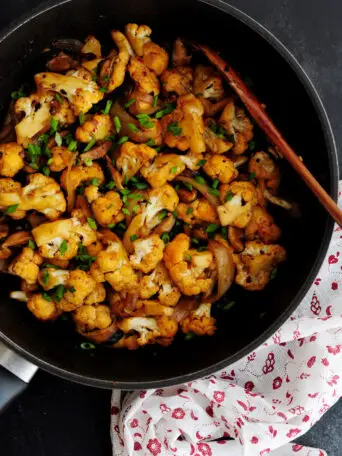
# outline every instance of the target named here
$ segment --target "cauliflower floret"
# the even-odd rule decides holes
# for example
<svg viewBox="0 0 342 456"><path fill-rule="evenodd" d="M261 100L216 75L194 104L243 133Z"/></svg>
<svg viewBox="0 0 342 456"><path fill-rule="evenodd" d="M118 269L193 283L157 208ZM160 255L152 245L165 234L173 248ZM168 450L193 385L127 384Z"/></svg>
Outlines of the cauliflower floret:
<svg viewBox="0 0 342 456"><path fill-rule="evenodd" d="M16 175L24 166L24 162L23 158L24 154L24 150L22 146L21 146L16 143L9 143L5 144L0 144L0 175L7 177L12 177Z"/></svg>
<svg viewBox="0 0 342 456"><path fill-rule="evenodd" d="M138 239L133 242L133 246L134 252L129 258L131 264L134 268L139 270L145 273L151 272L163 258L163 253L165 246L163 242L158 235L153 235L149 237L144 239Z"/></svg>
<svg viewBox="0 0 342 456"><path fill-rule="evenodd" d="M139 90L146 93L153 93L153 95L158 95L160 92L160 84L156 74L145 65L142 58L136 57L132 58L128 67L130 75L137 85Z"/></svg>
<svg viewBox="0 0 342 456"><path fill-rule="evenodd" d="M41 293L32 295L27 302L27 307L34 315L38 319L42 321L55 320L60 314L60 313L56 305L52 300L47 300Z"/></svg>
<svg viewBox="0 0 342 456"><path fill-rule="evenodd" d="M130 23L125 26L125 33L135 53L139 56L143 56L144 52L144 48L145 44L151 42L150 36L152 32L152 29L146 25L139 26L133 23Z"/></svg>
<svg viewBox="0 0 342 456"><path fill-rule="evenodd" d="M177 235L172 242L168 244L164 252L164 261L172 280L178 287L182 293L188 296L200 294L202 292L206 292L212 285L212 279L206 277L206 272L213 262L213 256L210 251L203 252L199 252L195 250L190 250L190 238L186 235L182 233Z"/></svg>
<svg viewBox="0 0 342 456"><path fill-rule="evenodd" d="M51 91L56 92L67 98L75 115L88 112L92 106L102 100L104 94L100 91L98 86L92 79L91 73L84 68L82 74L79 68L77 71L67 75L49 72L40 73L36 74L34 78L39 91ZM84 76L88 73L89 77Z"/></svg>
<svg viewBox="0 0 342 456"><path fill-rule="evenodd" d="M54 172L59 172L66 168L69 164L73 158L73 152L68 149L67 147L61 146L56 146L51 149L51 157L52 161L49 165L50 170Z"/></svg>
<svg viewBox="0 0 342 456"><path fill-rule="evenodd" d="M186 223L190 224L201 223L199 222L217 223L219 222L218 215L215 207L210 204L206 199L198 199L191 203L192 204L180 203L177 207L177 216Z"/></svg>
<svg viewBox="0 0 342 456"><path fill-rule="evenodd" d="M124 216L121 210L123 205L120 197L118 193L114 191L110 191L104 194L100 194L98 187L91 185L85 189L85 195L91 205L92 210L96 220L101 226L106 226L113 223L115 224L123 220Z"/></svg>
<svg viewBox="0 0 342 456"><path fill-rule="evenodd" d="M96 233L88 224L82 224L75 218L71 218L42 224L32 230L32 234L41 254L45 258L52 258L65 260L70 259L77 255L79 244L82 243L85 247L95 242L97 238Z"/></svg>
<svg viewBox="0 0 342 456"><path fill-rule="evenodd" d="M110 304L112 312L116 315L122 317L135 317L158 316L162 315L171 316L173 313L173 308L163 305L157 300L134 300L134 302L130 302L126 297L118 293L116 293L110 296Z"/></svg>
<svg viewBox="0 0 342 456"><path fill-rule="evenodd" d="M191 92L193 80L193 71L191 67L184 66L176 68L165 70L161 77L161 81L163 86L163 90L167 92L175 92L178 96L190 94Z"/></svg>
<svg viewBox="0 0 342 456"><path fill-rule="evenodd" d="M24 117L22 119L15 127L17 142L25 147L27 147L37 135L39 135L50 129L51 118L52 114L57 121L62 125L67 125L72 123L75 121L75 117L67 102L61 104L52 103L56 101L53 94L44 92L41 94L33 94L28 97L19 98L16 102L14 108L16 114L20 115L24 113Z"/></svg>
<svg viewBox="0 0 342 456"><path fill-rule="evenodd" d="M220 117L219 122L225 129L228 135L233 135L234 139L234 147L232 148L232 152L237 155L243 154L248 148L248 143L252 140L253 136L253 125L242 108L236 107L233 101L229 101L226 105Z"/></svg>
<svg viewBox="0 0 342 456"><path fill-rule="evenodd" d="M169 345L176 334L178 327L177 322L171 318L166 316L162 316L154 318L138 317L134 317L126 318L119 322L118 325L119 329L125 333L136 332L140 334L137 340L138 345L142 346L156 342L162 345Z"/></svg>
<svg viewBox="0 0 342 456"><path fill-rule="evenodd" d="M252 218L252 209L257 203L257 194L256 189L252 183L248 182L237 182L237 181L224 188L227 190L225 200L227 201L222 205L217 207L219 218L222 226L232 225L239 228L245 228Z"/></svg>
<svg viewBox="0 0 342 456"><path fill-rule="evenodd" d="M158 298L160 303L165 306L173 307L177 304L181 296L181 294L178 289L173 283L169 275L167 270L161 261L156 267L152 273L143 277L140 283L140 291L139 296L143 299L147 299L151 297L156 294L158 294Z"/></svg>
<svg viewBox="0 0 342 456"><path fill-rule="evenodd" d="M280 228L275 224L272 216L263 208L259 206L254 206L252 217L245 230L245 235L246 239L250 241L259 239L266 244L270 244L276 242L280 238L281 234Z"/></svg>
<svg viewBox="0 0 342 456"><path fill-rule="evenodd" d="M128 141L121 146L119 157L118 156L116 163L117 167L122 171L124 176L128 179L131 179L140 169L143 165L148 166L149 162L153 160L156 157L157 153L154 149L150 147L145 144L139 144L137 145L129 141Z"/></svg>
<svg viewBox="0 0 342 456"><path fill-rule="evenodd" d="M84 302L86 305L90 305L97 304L103 302L106 298L106 290L102 283L96 283L95 288L86 298Z"/></svg>
<svg viewBox="0 0 342 456"><path fill-rule="evenodd" d="M168 66L169 58L168 53L162 47L155 43L149 42L144 45L143 52L143 61L147 68L153 71L158 76L164 72Z"/></svg>
<svg viewBox="0 0 342 456"><path fill-rule="evenodd" d="M73 318L78 329L82 332L88 332L93 331L99 329L104 329L108 327L112 324L111 312L108 306L100 304L101 305L83 305L75 310L73 314Z"/></svg>
<svg viewBox="0 0 342 456"><path fill-rule="evenodd" d="M161 220L158 215L162 210L166 210L172 212L176 209L179 199L177 194L173 187L168 184L163 186L155 189L150 190L148 193L148 202L145 207L141 215L143 220L143 223L148 231L152 229L159 224Z"/></svg>
<svg viewBox="0 0 342 456"><path fill-rule="evenodd" d="M0 207L5 208L14 205L18 205L17 209L9 215L13 218L16 219L24 218L27 210L35 210L42 213L49 219L57 219L66 209L66 201L60 187L54 179L39 173L29 175L29 184L22 188L20 184L8 178L0 179Z"/></svg>
<svg viewBox="0 0 342 456"><path fill-rule="evenodd" d="M188 65L189 64L191 60L191 56L189 56L185 47L181 39L177 38L174 43L173 47L172 58L173 65L176 67Z"/></svg>
<svg viewBox="0 0 342 456"><path fill-rule="evenodd" d="M206 149L203 137L204 129L203 116L203 108L199 100L191 94L188 95L180 96L177 101L177 108L171 114L164 116L161 122L162 128L164 132L164 142L170 147L176 147L183 151L187 150L189 147L192 154L202 154Z"/></svg>
<svg viewBox="0 0 342 456"><path fill-rule="evenodd" d="M59 285L65 285L69 277L70 272L67 270L51 268L52 267L46 267L41 270L38 277L38 281L39 283L45 291L51 290Z"/></svg>
<svg viewBox="0 0 342 456"><path fill-rule="evenodd" d="M106 240L107 246L106 250L100 251L95 262L92 265L90 270L92 275L96 281L108 281L115 291L120 292L134 292L138 285L138 278L129 262L127 253L120 239L112 233L113 239L117 240Z"/></svg>
<svg viewBox="0 0 342 456"><path fill-rule="evenodd" d="M87 166L86 164L81 164L73 167L69 173L65 169L62 174L60 179L62 187L67 191L67 178L69 174L69 178L70 185L74 190L83 183L94 179L98 180L99 185L103 184L105 180L104 174L101 167L97 162L93 162L91 166Z"/></svg>
<svg viewBox="0 0 342 456"><path fill-rule="evenodd" d="M281 245L269 245L256 241L250 241L246 243L244 251L239 255L235 255L235 259L237 264L237 274L235 278L236 283L248 290L261 290L266 286L270 279L272 271L276 268L279 263L286 260L286 251Z"/></svg>
<svg viewBox="0 0 342 456"><path fill-rule="evenodd" d="M95 280L86 272L77 268L76 270L71 271L65 286L65 290L64 294L62 298L57 304L58 308L63 311L67 312L72 311L83 305L85 300L94 290L96 286Z"/></svg>
<svg viewBox="0 0 342 456"><path fill-rule="evenodd" d="M226 157L221 155L216 154L214 155L210 155L206 157L206 162L203 166L203 170L213 179L217 179L223 183L229 183L237 178L238 172L233 163L230 159Z"/></svg>
<svg viewBox="0 0 342 456"><path fill-rule="evenodd" d="M94 36L90 35L85 38L85 42L82 48L81 49L81 53L84 54L92 54L98 59L100 59L102 55L101 50L101 45L100 43Z"/></svg>
<svg viewBox="0 0 342 456"><path fill-rule="evenodd" d="M198 97L202 97L214 101L218 101L224 97L224 92L223 83L221 78L219 74L210 66L206 67L202 65L197 65L195 69L193 89L194 93Z"/></svg>
<svg viewBox="0 0 342 456"><path fill-rule="evenodd" d="M103 114L95 114L92 118L88 120L81 126L76 129L76 139L81 142L88 143L92 140L98 141L105 139L109 135L112 128L112 121L109 115Z"/></svg>
<svg viewBox="0 0 342 456"><path fill-rule="evenodd" d="M153 188L161 187L169 181L171 181L184 171L185 167L186 167L182 158L182 157L176 154L159 154L155 159L151 165L147 166L143 166L140 171L142 175L148 182Z"/></svg>
<svg viewBox="0 0 342 456"><path fill-rule="evenodd" d="M216 329L215 324L215 319L211 315L211 303L203 303L195 310L190 312L190 315L186 317L180 321L180 326L183 333L187 333L191 332L199 336L208 335L212 336L215 332Z"/></svg>
<svg viewBox="0 0 342 456"><path fill-rule="evenodd" d="M254 174L256 179L261 180L265 182L265 186L271 193L275 193L279 187L280 181L280 171L278 166L270 156L270 155L262 151L255 153L251 158L248 166L249 172Z"/></svg>
<svg viewBox="0 0 342 456"><path fill-rule="evenodd" d="M216 123L212 119L208 118L204 121L205 127L203 137L208 151L214 154L222 154L228 151L232 148L234 144L225 138L225 136L219 133L220 132L216 133L217 129Z"/></svg>
<svg viewBox="0 0 342 456"><path fill-rule="evenodd" d="M8 271L12 274L17 275L26 281L29 285L33 285L37 282L39 273L39 266L42 264L43 260L41 256L29 247L25 247L22 251L13 261L9 267Z"/></svg>

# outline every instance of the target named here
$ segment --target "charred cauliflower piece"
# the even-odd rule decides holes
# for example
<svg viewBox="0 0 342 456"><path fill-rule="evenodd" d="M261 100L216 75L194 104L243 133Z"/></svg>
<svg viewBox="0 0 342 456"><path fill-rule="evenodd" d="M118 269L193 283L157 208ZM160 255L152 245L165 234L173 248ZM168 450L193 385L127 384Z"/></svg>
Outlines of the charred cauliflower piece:
<svg viewBox="0 0 342 456"><path fill-rule="evenodd" d="M42 93L35 93L27 97L23 97L18 99L15 104L14 108L16 115L25 115L22 119L15 127L16 135L18 144L22 145L26 148L33 141L35 137L50 129L51 117L53 116L62 126L72 124L75 120L75 116L67 102L56 105L54 95L55 94L43 91Z"/></svg>
<svg viewBox="0 0 342 456"><path fill-rule="evenodd" d="M257 290L261 290L266 286L270 279L272 271L276 268L279 263L285 261L286 257L286 251L281 245L269 245L256 241L251 241L246 243L245 249L240 255L236 255L235 258L237 265L237 274L235 279L236 283L248 290L256 291Z"/></svg>
<svg viewBox="0 0 342 456"><path fill-rule="evenodd" d="M105 180L104 174L101 167L98 163L93 162L91 166L84 164L73 166L69 174L69 178L70 184L74 190L83 183L87 182L93 179L97 179L100 186ZM67 187L67 180L68 174L66 170L62 173L60 181L62 186L66 191Z"/></svg>
<svg viewBox="0 0 342 456"><path fill-rule="evenodd" d="M52 159L49 165L50 170L54 172L59 172L64 170L69 164L73 158L73 152L68 149L67 147L61 146L56 146L51 149L51 159Z"/></svg>
<svg viewBox="0 0 342 456"><path fill-rule="evenodd" d="M216 223L219 221L217 212L215 207L210 204L207 200L203 199L198 199L191 203L192 204L180 203L177 207L177 216L186 223L190 224L201 223L201 222Z"/></svg>
<svg viewBox="0 0 342 456"><path fill-rule="evenodd" d="M66 282L64 294L62 298L57 304L58 308L63 311L67 312L72 311L83 305L85 300L94 290L96 286L95 280L86 272L79 269L77 269L70 272L68 279Z"/></svg>
<svg viewBox="0 0 342 456"><path fill-rule="evenodd" d="M191 67L181 66L181 67L165 70L161 76L161 81L163 86L163 90L167 92L173 93L173 92L180 96L185 95L191 93L193 80L193 71Z"/></svg>
<svg viewBox="0 0 342 456"><path fill-rule="evenodd" d="M172 58L172 62L175 67L184 66L188 65L189 64L191 60L191 56L189 56L183 42L180 38L177 38L174 43L173 47Z"/></svg>
<svg viewBox="0 0 342 456"><path fill-rule="evenodd" d="M162 316L154 318L138 317L134 317L126 318L119 322L118 325L119 329L125 333L138 333L139 336L137 340L137 345L142 346L153 343L158 343L162 345L169 345L172 341L178 329L178 323L170 317Z"/></svg>
<svg viewBox="0 0 342 456"><path fill-rule="evenodd" d="M227 201L222 205L217 207L219 218L222 226L232 225L239 228L245 228L252 218L252 209L257 203L257 194L256 189L252 183L248 182L237 182L237 181L224 188L227 190L225 200Z"/></svg>
<svg viewBox="0 0 342 456"><path fill-rule="evenodd" d="M110 310L108 306L102 304L98 305L83 305L75 310L73 314L73 318L78 329L83 333L100 329L104 329L108 327L112 324L112 320Z"/></svg>
<svg viewBox="0 0 342 456"><path fill-rule="evenodd" d="M229 183L237 178L238 172L233 163L230 159L224 156L215 154L216 155L211 155L206 157L206 162L203 166L203 170L213 179L218 179L222 183Z"/></svg>
<svg viewBox="0 0 342 456"><path fill-rule="evenodd" d="M85 42L82 48L81 49L81 53L84 54L93 54L95 58L100 59L102 55L101 50L101 44L94 36L90 35L85 38Z"/></svg>
<svg viewBox="0 0 342 456"><path fill-rule="evenodd" d="M266 244L275 243L280 238L281 234L280 228L276 225L272 216L263 208L259 206L254 206L252 217L245 230L245 236L247 240L260 240Z"/></svg>
<svg viewBox="0 0 342 456"><path fill-rule="evenodd" d="M163 258L163 253L165 245L158 235L153 235L144 239L138 239L133 242L133 254L129 258L131 264L134 268L139 270L145 273L151 272Z"/></svg>
<svg viewBox="0 0 342 456"><path fill-rule="evenodd" d="M53 222L41 224L32 230L32 234L41 254L45 258L52 258L62 260L67 260L72 258L77 255L79 244L82 243L85 247L95 242L96 240L96 232L87 224L82 224L75 218L68 219L63 219Z"/></svg>
<svg viewBox="0 0 342 456"><path fill-rule="evenodd" d="M36 74L34 78L39 91L49 91L56 92L67 98L72 109L75 115L88 112L92 106L102 100L104 94L100 91L98 86L92 79L91 73L84 69L83 73L78 70L69 75L64 75L50 72L40 73Z"/></svg>
<svg viewBox="0 0 342 456"><path fill-rule="evenodd" d="M217 101L221 100L224 96L224 92L223 83L221 78L219 74L210 66L206 67L202 65L197 65L195 69L194 77L193 90L195 95L200 98L210 99L212 101Z"/></svg>
<svg viewBox="0 0 342 456"><path fill-rule="evenodd" d="M190 312L190 315L186 317L180 321L180 326L183 333L187 333L191 332L199 336L207 335L212 336L215 332L216 328L215 323L215 319L211 315L211 303L203 303L195 310Z"/></svg>
<svg viewBox="0 0 342 456"><path fill-rule="evenodd" d="M127 253L120 239L116 237L116 241L107 241L107 246L105 250L99 252L96 260L91 267L91 272L96 281L108 281L114 290L118 292L134 292L138 285L138 278L129 262Z"/></svg>
<svg viewBox="0 0 342 456"><path fill-rule="evenodd" d="M128 70L132 79L134 80L139 90L148 94L151 93L154 95L158 95L160 92L160 84L156 74L145 65L142 58L138 57L133 57L128 66Z"/></svg>
<svg viewBox="0 0 342 456"><path fill-rule="evenodd" d="M22 251L13 261L9 267L9 272L20 277L26 281L29 285L33 285L37 282L39 273L39 266L42 264L43 260L41 256L30 248L26 246Z"/></svg>
<svg viewBox="0 0 342 456"><path fill-rule="evenodd" d="M120 197L118 193L114 191L110 191L104 194L101 194L97 186L92 185L85 188L85 195L91 205L91 208L96 220L100 225L105 226L111 224L115 224L123 220L124 216L121 210L123 205Z"/></svg>
<svg viewBox="0 0 342 456"><path fill-rule="evenodd" d="M110 134L112 127L112 121L109 115L101 114L95 114L91 119L86 121L83 125L78 127L76 130L76 139L81 142L88 143L92 140L98 141L106 138Z"/></svg>
<svg viewBox="0 0 342 456"><path fill-rule="evenodd" d="M137 145L129 141L128 141L121 146L119 157L116 162L117 167L121 170L123 174L127 179L131 179L140 169L143 165L148 166L151 161L156 157L157 153L154 149L144 144Z"/></svg>
<svg viewBox="0 0 342 456"><path fill-rule="evenodd" d="M216 132L217 128L216 123L212 119L208 118L204 120L205 127L203 136L208 151L214 154L222 154L228 151L232 148L234 144L228 140L225 136L221 134Z"/></svg>
<svg viewBox="0 0 342 456"><path fill-rule="evenodd" d="M233 135L234 139L234 147L232 148L232 152L237 155L243 154L248 148L248 143L252 140L253 136L253 125L242 108L236 107L233 101L229 101L226 105L220 117L219 122L224 128L227 132L228 135Z"/></svg>
<svg viewBox="0 0 342 456"><path fill-rule="evenodd" d="M130 23L125 26L125 34L129 41L135 53L140 57L142 57L144 53L144 48L145 44L152 42L150 36L152 32L152 29L146 25L139 26L133 23Z"/></svg>
<svg viewBox="0 0 342 456"><path fill-rule="evenodd" d="M200 252L190 249L190 238L186 235L182 233L177 235L172 242L167 245L164 254L164 261L172 280L178 287L182 293L188 296L200 294L202 292L206 292L212 285L212 279L206 277L206 272L213 262L213 257L210 251Z"/></svg>
<svg viewBox="0 0 342 456"><path fill-rule="evenodd" d="M148 182L153 188L158 188L163 186L169 181L171 181L184 171L185 165L182 157L176 154L166 154L162 155L158 155L153 162L153 163L148 166L143 166L141 169L141 174Z"/></svg>
<svg viewBox="0 0 342 456"><path fill-rule="evenodd" d="M169 275L167 270L161 261L156 267L153 272L149 275L145 275L142 279L140 283L140 291L139 296L143 299L150 299L153 295L158 294L158 299L160 303L164 306L169 306L173 307L177 304L181 296L181 294L177 287L174 285Z"/></svg>
<svg viewBox="0 0 342 456"><path fill-rule="evenodd" d="M162 47L157 44L153 42L145 43L143 50L143 61L147 68L153 71L158 76L164 72L168 66L169 58L168 53Z"/></svg>
<svg viewBox="0 0 342 456"><path fill-rule="evenodd" d="M262 151L255 153L251 158L248 165L249 172L254 174L255 178L259 180L264 181L266 189L274 193L276 192L279 186L280 182L280 173L278 165L274 161L270 156L270 155Z"/></svg>
<svg viewBox="0 0 342 456"><path fill-rule="evenodd" d="M24 151L22 147L16 143L8 143L6 144L0 144L0 175L7 177L12 177L16 175L24 166L24 162L23 158L24 154Z"/></svg>
<svg viewBox="0 0 342 456"><path fill-rule="evenodd" d="M60 314L59 310L53 300L45 297L40 293L34 295L30 297L27 303L27 307L33 314L36 318L42 321L55 320Z"/></svg>
<svg viewBox="0 0 342 456"><path fill-rule="evenodd" d="M39 273L38 280L39 283L45 291L51 290L59 285L65 285L70 275L70 271L61 269L56 269L51 267L47 267L42 269Z"/></svg>
<svg viewBox="0 0 342 456"><path fill-rule="evenodd" d="M121 86L124 81L128 64L131 56L133 55L132 49L127 39L124 34L117 30L111 31L112 38L116 45L118 49L118 53L113 52L103 65L100 75L101 80L103 81L108 78L107 88L108 92L112 92L117 88Z"/></svg>
<svg viewBox="0 0 342 456"><path fill-rule="evenodd" d="M35 210L42 213L49 219L57 219L66 209L66 201L60 187L55 180L38 173L29 175L29 183L24 188L18 183L9 178L0 179L0 207L5 208L9 206L18 205L15 211L10 214L11 218L18 219L25 217L26 211Z"/></svg>
<svg viewBox="0 0 342 456"><path fill-rule="evenodd" d="M104 301L106 298L106 290L102 283L96 283L95 289L86 297L85 302L84 300L85 305L92 305L97 304Z"/></svg>

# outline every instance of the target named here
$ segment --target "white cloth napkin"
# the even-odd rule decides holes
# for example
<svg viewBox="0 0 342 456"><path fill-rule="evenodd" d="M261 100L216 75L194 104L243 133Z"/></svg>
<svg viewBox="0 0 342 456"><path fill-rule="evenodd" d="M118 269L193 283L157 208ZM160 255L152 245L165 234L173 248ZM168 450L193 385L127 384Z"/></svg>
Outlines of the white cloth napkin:
<svg viewBox="0 0 342 456"><path fill-rule="evenodd" d="M325 451L288 443L307 431L342 395L342 229L335 226L330 248L317 278L300 306L281 328L264 344L246 357L214 375L179 386L155 390L139 391L127 394L121 405L121 391L114 390L112 396L111 421L111 433L114 456L263 456L267 455L276 456L326 456ZM214 441L225 436L233 437L228 441ZM342 180L339 194L340 206L342 202Z"/></svg>

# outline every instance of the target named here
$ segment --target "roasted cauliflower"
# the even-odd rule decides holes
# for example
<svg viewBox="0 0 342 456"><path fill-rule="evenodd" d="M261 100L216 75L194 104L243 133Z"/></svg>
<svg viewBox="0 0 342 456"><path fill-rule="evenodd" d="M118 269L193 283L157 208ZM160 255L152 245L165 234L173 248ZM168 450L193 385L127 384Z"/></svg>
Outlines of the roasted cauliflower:
<svg viewBox="0 0 342 456"><path fill-rule="evenodd" d="M232 152L237 155L243 154L248 148L248 144L253 138L253 125L242 108L236 107L233 101L229 101L226 105L220 117L219 121L220 125L224 127L228 135L232 135L234 139L234 145L232 149Z"/></svg>
<svg viewBox="0 0 342 456"><path fill-rule="evenodd" d="M140 298L145 299L150 299L153 295L158 294L158 299L161 304L165 306L169 306L173 307L177 304L181 296L180 290L176 287L171 279L167 270L161 261L152 272L152 273L143 277L140 283L140 290L139 294Z"/></svg>
<svg viewBox="0 0 342 456"><path fill-rule="evenodd" d="M83 305L79 307L75 310L73 314L73 318L75 322L78 329L82 332L86 332L93 331L99 329L104 329L108 327L112 324L112 320L110 310L108 306L101 304L97 305Z"/></svg>
<svg viewBox="0 0 342 456"><path fill-rule="evenodd" d="M190 312L190 315L187 316L180 321L180 327L183 333L188 333L190 332L197 335L197 336L210 335L210 336L214 334L216 329L215 323L215 319L211 315L211 303L203 303L195 310Z"/></svg>
<svg viewBox="0 0 342 456"><path fill-rule="evenodd" d="M83 304L86 299L94 290L96 286L95 280L86 272L77 268L76 270L71 271L65 285L65 291L62 298L57 302L57 306L61 311L68 312L72 311L83 305Z"/></svg>
<svg viewBox="0 0 342 456"><path fill-rule="evenodd" d="M32 295L29 299L28 298L27 307L33 314L36 318L42 321L54 320L61 314L55 303L52 299L45 295L40 293Z"/></svg>
<svg viewBox="0 0 342 456"><path fill-rule="evenodd" d="M215 154L216 155L211 155L206 157L206 162L203 166L203 170L213 179L217 179L223 183L229 183L237 178L238 172L233 163L230 159L224 156Z"/></svg>
<svg viewBox="0 0 342 456"><path fill-rule="evenodd" d="M253 210L252 217L245 230L245 236L247 240L259 240L267 244L274 243L278 241L281 235L280 228L275 224L272 216L263 208L259 206L255 206Z"/></svg>
<svg viewBox="0 0 342 456"><path fill-rule="evenodd" d="M29 247L25 247L22 251L12 262L9 267L9 272L20 277L26 281L29 285L33 285L37 282L39 273L39 266L43 263L43 258L37 253Z"/></svg>
<svg viewBox="0 0 342 456"><path fill-rule="evenodd" d="M142 175L148 182L153 188L158 188L164 186L168 182L174 180L177 176L183 172L186 167L181 155L173 154L164 154L162 155L158 155L150 165L144 165L140 171Z"/></svg>
<svg viewBox="0 0 342 456"><path fill-rule="evenodd" d="M129 179L136 175L143 165L148 167L150 162L156 157L157 153L154 149L150 147L145 144L135 144L129 141L128 141L122 145L120 149L120 153L117 159L116 164L126 178Z"/></svg>
<svg viewBox="0 0 342 456"><path fill-rule="evenodd" d="M57 172L63 171L66 167L67 168L73 159L73 152L68 149L67 147L63 146L56 146L51 149L51 160L49 164L50 171Z"/></svg>
<svg viewBox="0 0 342 456"><path fill-rule="evenodd" d="M103 226L107 226L111 224L116 224L124 219L124 215L121 211L123 204L120 197L118 193L114 191L110 191L103 194L100 192L98 186L91 185L86 188L85 193L89 203L91 204L91 208L96 220L99 224Z"/></svg>
<svg viewBox="0 0 342 456"><path fill-rule="evenodd" d="M8 143L6 144L0 144L0 175L6 177L14 177L24 166L24 159L23 161L24 152L23 147L15 143Z"/></svg>
<svg viewBox="0 0 342 456"><path fill-rule="evenodd" d="M177 207L177 216L186 223L191 224L199 223L203 222L214 223L218 223L219 220L216 208L210 204L207 200L203 199L198 199L193 202L189 204L184 203L180 203Z"/></svg>
<svg viewBox="0 0 342 456"><path fill-rule="evenodd" d="M137 340L138 345L142 346L153 343L157 343L161 345L169 345L177 332L178 326L177 322L169 317L161 316L153 318L139 317L132 317L126 318L119 322L118 323L118 328L126 334L134 333L138 333L139 336Z"/></svg>
<svg viewBox="0 0 342 456"><path fill-rule="evenodd" d="M112 121L109 115L101 114L95 114L92 118L88 120L81 126L76 129L76 139L81 142L88 143L93 140L97 141L105 139L110 134L112 127Z"/></svg>
<svg viewBox="0 0 342 456"><path fill-rule="evenodd" d="M158 235L153 235L143 239L138 239L133 242L133 254L129 258L130 263L134 268L143 272L148 273L152 271L163 258L163 253L165 245Z"/></svg>

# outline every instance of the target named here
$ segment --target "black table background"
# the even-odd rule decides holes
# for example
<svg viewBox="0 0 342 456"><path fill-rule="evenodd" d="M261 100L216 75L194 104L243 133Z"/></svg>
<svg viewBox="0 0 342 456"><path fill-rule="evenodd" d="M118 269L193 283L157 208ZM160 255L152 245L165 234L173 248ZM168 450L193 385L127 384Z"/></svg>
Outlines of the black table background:
<svg viewBox="0 0 342 456"><path fill-rule="evenodd" d="M109 437L109 422L110 392L79 385L54 377L44 372L38 372L23 395L0 416L0 454L6 456L106 456L111 454L111 447ZM342 111L342 28L341 24L342 2L333 0L231 0L230 3L243 10L259 21L275 34L293 53L303 66L314 83L326 107L335 135L341 163L342 163L342 123L339 118ZM315 427L298 441L303 444L324 448L330 456L342 456L342 405L340 401L336 406L331 409ZM40 4L41 0L11 0L2 5L0 20L0 29L23 13Z"/></svg>

